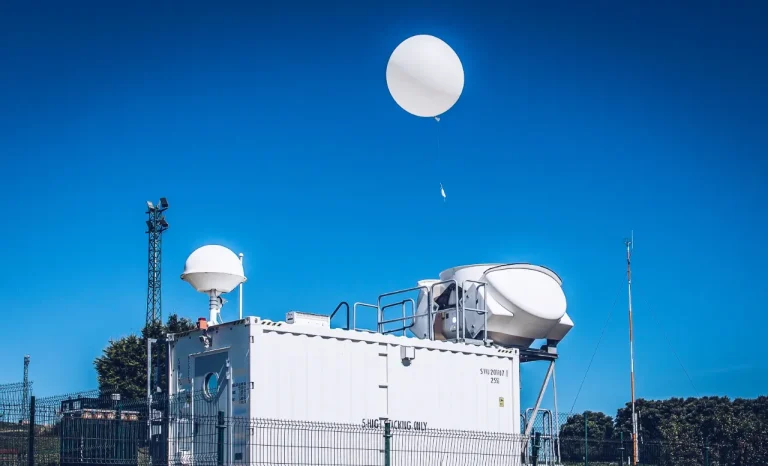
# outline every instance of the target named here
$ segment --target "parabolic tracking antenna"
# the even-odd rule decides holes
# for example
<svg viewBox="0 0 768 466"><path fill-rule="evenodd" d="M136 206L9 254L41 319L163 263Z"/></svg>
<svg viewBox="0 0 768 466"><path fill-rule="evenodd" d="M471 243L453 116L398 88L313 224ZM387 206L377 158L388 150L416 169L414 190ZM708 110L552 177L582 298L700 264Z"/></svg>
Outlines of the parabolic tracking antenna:
<svg viewBox="0 0 768 466"><path fill-rule="evenodd" d="M446 112L458 101L464 86L464 71L459 57L450 46L439 38L429 35L416 35L405 40L396 47L389 59L386 71L387 85L391 95L398 105L408 112L419 117L436 117Z"/></svg>
<svg viewBox="0 0 768 466"><path fill-rule="evenodd" d="M461 330L468 338L475 338L485 329L492 340L501 345L528 348L536 339L545 339L554 344L562 340L574 325L566 310L566 299L561 286L561 280L554 272L544 267L528 264L481 264L456 267L443 271L439 276L439 280L421 280L417 286L428 286L439 282L441 287L435 287L433 299L439 301L445 299L448 306L456 306L457 299L463 301L465 308L487 310L487 319L482 312L466 311L457 323L456 312L450 312L442 319L433 315L433 322L428 322L425 290L420 293L412 331L418 338L426 338L429 326L434 326L434 334L437 339L455 339Z"/></svg>
<svg viewBox="0 0 768 466"><path fill-rule="evenodd" d="M237 255L227 248L219 245L206 245L197 249L187 258L181 279L193 286L196 290L209 296L209 325L215 325L221 323L220 314L221 306L225 303L220 295L231 291L246 280L242 263Z"/></svg>

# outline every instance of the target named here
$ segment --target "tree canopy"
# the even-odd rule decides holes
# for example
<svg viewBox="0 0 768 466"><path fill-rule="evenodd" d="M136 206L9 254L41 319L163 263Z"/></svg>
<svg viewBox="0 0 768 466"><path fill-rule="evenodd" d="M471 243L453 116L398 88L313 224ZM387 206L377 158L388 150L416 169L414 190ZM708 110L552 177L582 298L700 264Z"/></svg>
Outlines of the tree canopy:
<svg viewBox="0 0 768 466"><path fill-rule="evenodd" d="M738 399L732 400L727 397L673 398L666 400L636 400L636 411L638 415L638 440L643 445L664 445L664 448L646 449L646 456L657 455L660 463L677 465L700 464L705 454L722 464L743 465L768 464L768 396L763 396L753 399ZM588 439L608 443L617 441L622 434L625 441L631 440L631 403L618 410L615 418L599 413L587 412L588 424ZM570 417L560 428L561 438L584 439L584 415L578 414ZM600 453L590 448L590 457Z"/></svg>
<svg viewBox="0 0 768 466"><path fill-rule="evenodd" d="M111 340L104 350L102 355L94 360L94 364L98 377L99 389L103 392L108 391L120 393L126 399L137 399L146 397L147 376L146 371L146 346L147 338L156 338L161 343L166 334L183 332L195 328L195 324L188 319L172 314L164 325L157 324L144 328L141 335L131 335L115 340ZM167 358L165 345L153 346L154 362L158 367L164 367ZM164 370L160 370L158 385L164 387L167 376Z"/></svg>

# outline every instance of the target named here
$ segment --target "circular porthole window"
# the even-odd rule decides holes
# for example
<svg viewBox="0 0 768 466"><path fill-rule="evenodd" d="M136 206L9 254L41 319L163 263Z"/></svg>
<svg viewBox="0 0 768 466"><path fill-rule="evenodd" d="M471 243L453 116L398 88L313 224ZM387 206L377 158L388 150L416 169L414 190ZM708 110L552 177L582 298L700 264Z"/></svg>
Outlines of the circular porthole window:
<svg viewBox="0 0 768 466"><path fill-rule="evenodd" d="M218 374L213 372L206 374L205 379L204 377L203 392L204 396L209 400L215 397L218 391Z"/></svg>

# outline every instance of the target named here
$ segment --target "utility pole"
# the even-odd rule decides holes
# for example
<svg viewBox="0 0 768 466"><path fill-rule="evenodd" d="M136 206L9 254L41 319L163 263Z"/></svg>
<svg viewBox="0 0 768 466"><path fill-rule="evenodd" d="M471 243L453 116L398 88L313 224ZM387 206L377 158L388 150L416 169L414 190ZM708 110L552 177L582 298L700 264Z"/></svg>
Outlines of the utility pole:
<svg viewBox="0 0 768 466"><path fill-rule="evenodd" d="M631 252L633 249L633 233L631 239L625 239L625 243L627 256L627 270L628 288L629 330L630 352L630 366L631 388L631 403L632 425L632 431L633 453L632 464L637 466L638 460L638 435L637 420L635 408L635 388L634 365L633 342L633 322L631 286L632 282L631 277Z"/></svg>

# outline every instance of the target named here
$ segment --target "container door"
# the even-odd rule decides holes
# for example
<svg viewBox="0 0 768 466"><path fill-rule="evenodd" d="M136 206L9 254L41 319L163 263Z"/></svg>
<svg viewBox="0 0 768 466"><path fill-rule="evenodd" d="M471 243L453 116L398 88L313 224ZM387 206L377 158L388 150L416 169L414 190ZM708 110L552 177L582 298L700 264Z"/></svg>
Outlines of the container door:
<svg viewBox="0 0 768 466"><path fill-rule="evenodd" d="M230 463L229 455L230 437L231 397L230 364L227 352L217 352L209 355L197 356L194 360L194 421L195 425L194 444L194 463L210 465L221 465Z"/></svg>

